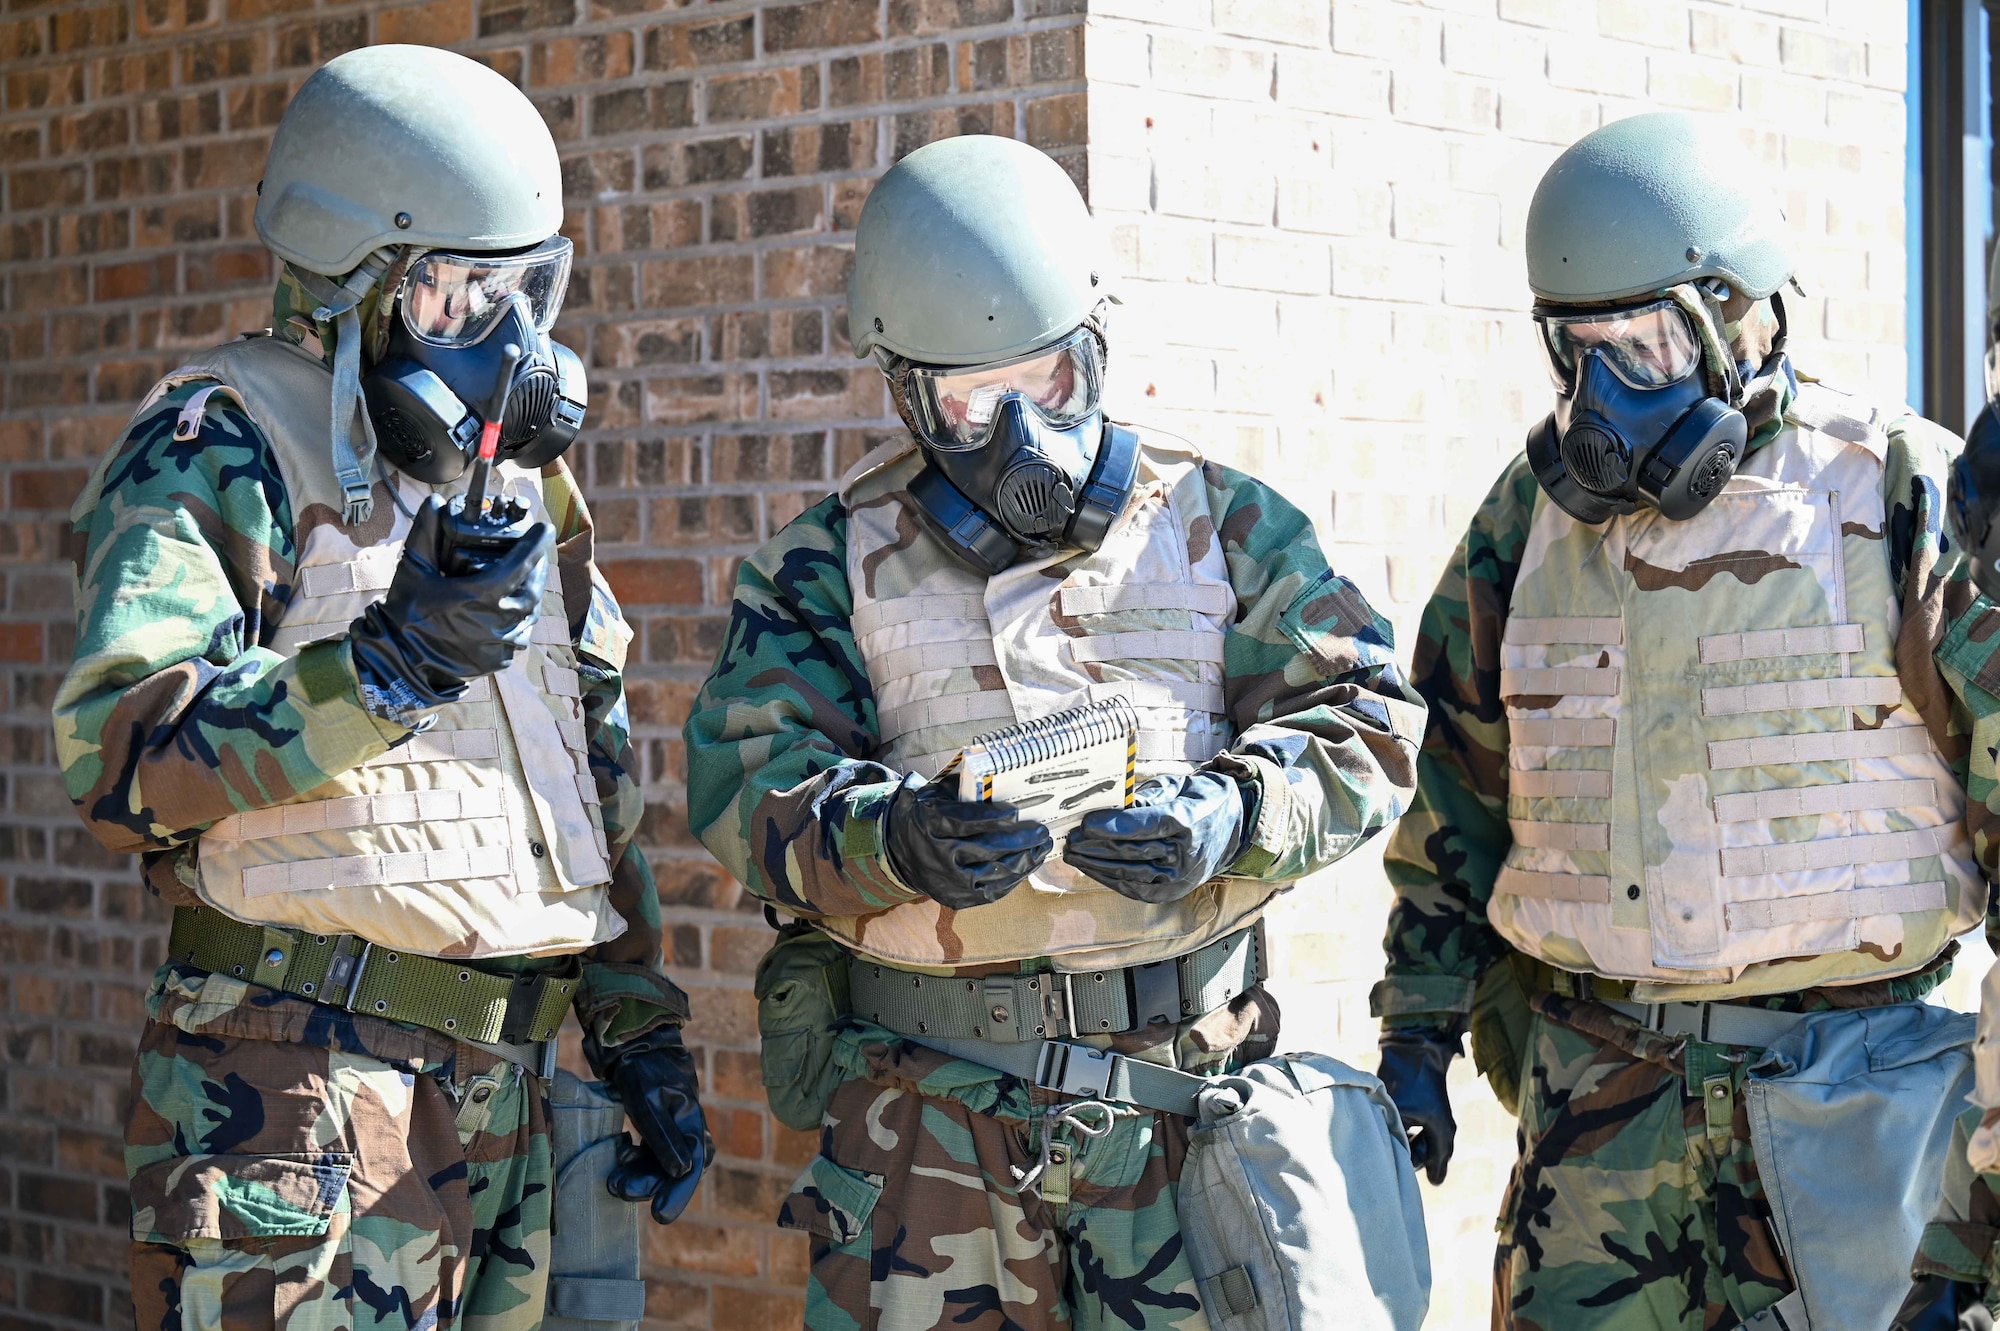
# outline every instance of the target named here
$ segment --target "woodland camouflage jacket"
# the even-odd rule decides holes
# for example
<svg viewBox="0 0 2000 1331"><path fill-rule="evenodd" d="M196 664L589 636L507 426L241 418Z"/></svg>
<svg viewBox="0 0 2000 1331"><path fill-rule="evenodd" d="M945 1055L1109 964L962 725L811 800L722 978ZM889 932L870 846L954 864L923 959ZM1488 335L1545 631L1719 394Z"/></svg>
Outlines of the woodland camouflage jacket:
<svg viewBox="0 0 2000 1331"><path fill-rule="evenodd" d="M1467 1028L1476 981L1513 949L1487 922L1494 882L1509 848L1507 724L1500 686L1502 636L1532 517L1544 498L1524 455L1515 457L1478 509L1421 618L1412 670L1415 686L1431 707L1415 802L1387 844L1387 869L1395 894L1385 940L1387 974L1372 996L1374 1013L1394 1028L1435 1030L1456 1037ZM2000 852L2000 792L1996 792L1996 748L2000 748L2000 613L1978 596L1942 524L1944 483L1957 440L1928 422L1887 420L1890 443L1882 482L1891 572L1902 620L1897 646L1897 674L1968 795L1965 820L1979 866L1991 881ZM1937 965L1886 985L1888 997L1916 997L1943 979L1945 969ZM1778 434L1783 421L1774 419L1752 437L1752 449ZM1772 1006L1792 1006L1801 995L1768 999ZM1996 935L1996 918L1989 905L1988 936Z"/></svg>
<svg viewBox="0 0 2000 1331"><path fill-rule="evenodd" d="M881 822L901 776L873 758L880 747L875 696L850 621L854 609L847 568L847 514L836 494L804 513L742 564L727 637L686 726L690 826L722 863L758 897L796 916L863 916L921 897L887 864ZM1224 642L1224 700L1235 752L1265 757L1291 783L1314 782L1312 797L1263 803L1295 810L1292 819L1255 819L1250 845L1230 873L1285 884L1337 858L1401 814L1414 781L1414 742L1422 727L1422 710L1395 661L1391 628L1349 583L1330 572L1307 519L1274 491L1244 474L1207 462L1202 476L1238 606ZM1295 812L1312 810L1309 827Z"/></svg>
<svg viewBox="0 0 2000 1331"><path fill-rule="evenodd" d="M222 396L210 398L198 439L175 441L174 421L199 382L172 390L130 425L105 465L100 503L75 515L71 539L77 578L76 658L54 704L57 747L70 797L90 831L111 850L142 855L147 887L173 904L196 904L190 858L201 831L227 814L279 804L386 750L406 732L365 712L344 638L284 656L268 647L291 595L302 522L335 520L324 508L295 516L268 441L248 416ZM544 472L544 497L558 528L555 576L561 578L580 658L586 727L613 870L611 901L628 923L625 933L589 953L576 1011L610 1045L686 1011L685 998L663 975L658 899L645 858L631 843L642 812L620 672L592 647L621 613L601 577L592 577L592 524L570 472L560 462ZM376 485L376 511L389 514L387 486Z"/></svg>

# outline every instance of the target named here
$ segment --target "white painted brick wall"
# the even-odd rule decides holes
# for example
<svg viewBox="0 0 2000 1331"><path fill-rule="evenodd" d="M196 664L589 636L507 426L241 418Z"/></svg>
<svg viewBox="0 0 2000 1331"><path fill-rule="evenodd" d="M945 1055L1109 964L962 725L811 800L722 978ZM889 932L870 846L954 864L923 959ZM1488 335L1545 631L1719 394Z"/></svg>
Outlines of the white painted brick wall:
<svg viewBox="0 0 2000 1331"><path fill-rule="evenodd" d="M1314 517L1332 560L1393 617L1406 653L1419 610L1474 507L1552 397L1532 342L1521 245L1526 206L1541 173L1564 145L1610 119L1667 107L1730 117L1793 223L1808 298L1789 304L1798 362L1839 384L1900 401L1903 393L1903 163L1906 6L1898 0L1767 0L1737 4L1643 0L1166 0L1092 0L1085 39L1091 203L1111 234L1126 305L1113 319L1113 412L1176 431L1274 482ZM1363 853L1297 893L1274 916L1289 1046L1321 1048L1372 1068L1375 1027L1365 1012L1389 896L1376 858ZM1443 1191L1426 1190L1439 1281L1432 1328L1486 1326L1493 1217L1514 1155L1513 1126L1461 1060L1456 1097L1462 1128L1459 1158ZM1986 961L1981 948L1952 987L1963 1005Z"/></svg>

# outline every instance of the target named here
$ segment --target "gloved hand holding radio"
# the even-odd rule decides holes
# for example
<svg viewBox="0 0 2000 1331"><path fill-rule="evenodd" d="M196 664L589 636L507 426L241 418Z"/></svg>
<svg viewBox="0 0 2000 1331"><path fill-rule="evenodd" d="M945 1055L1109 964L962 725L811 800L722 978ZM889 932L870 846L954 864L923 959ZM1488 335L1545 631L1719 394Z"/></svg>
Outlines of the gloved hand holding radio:
<svg viewBox="0 0 2000 1331"><path fill-rule="evenodd" d="M891 867L900 879L952 910L962 910L994 902L1007 894L1045 860L1054 848L1051 835L1043 824L1022 819L1015 809L1003 803L961 801L949 782L942 785L908 776L884 815L886 852Z"/></svg>
<svg viewBox="0 0 2000 1331"><path fill-rule="evenodd" d="M627 1139L619 1148L617 1162L607 1180L608 1191L625 1201L650 1201L654 1221L668 1225L680 1216L694 1195L703 1171L714 1156L714 1147L698 1098L698 1074L677 1026L662 1026L612 1048L604 1049L591 1034L584 1037L585 1060L625 1110L641 1140L636 1144Z"/></svg>
<svg viewBox="0 0 2000 1331"><path fill-rule="evenodd" d="M1206 767L1182 776L1157 776L1139 785L1131 807L1090 812L1068 838L1062 858L1070 865L1128 898L1156 904L1176 901L1227 868L1242 852L1249 828L1242 788L1234 778Z"/></svg>
<svg viewBox="0 0 2000 1331"><path fill-rule="evenodd" d="M1380 1038L1381 1061L1377 1074L1400 1113L1408 1135L1412 1166L1425 1170L1433 1186L1443 1183L1455 1143L1456 1125L1447 1093L1446 1078L1451 1058L1459 1052L1459 1041L1436 1034L1418 1031L1385 1031Z"/></svg>
<svg viewBox="0 0 2000 1331"><path fill-rule="evenodd" d="M375 715L414 728L428 710L456 700L470 680L501 671L528 642L549 574L552 533L547 523L536 522L489 562L461 574L445 572L453 566L443 501L434 494L417 510L388 593L349 625L348 637L366 708Z"/></svg>

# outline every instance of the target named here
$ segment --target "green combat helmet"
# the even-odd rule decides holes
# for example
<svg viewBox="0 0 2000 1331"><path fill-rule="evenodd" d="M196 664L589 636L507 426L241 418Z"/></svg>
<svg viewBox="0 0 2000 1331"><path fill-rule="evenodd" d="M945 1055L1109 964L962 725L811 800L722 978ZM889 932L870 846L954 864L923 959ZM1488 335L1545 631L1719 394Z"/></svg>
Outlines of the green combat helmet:
<svg viewBox="0 0 2000 1331"><path fill-rule="evenodd" d="M1566 150L1547 171L1533 196L1525 229L1529 286L1539 301L1552 304L1583 305L1648 297L1678 285L1717 279L1751 300L1772 296L1794 273L1794 261L1782 216L1754 186L1756 171L1740 148L1683 113L1651 113L1611 123L1587 135Z"/></svg>
<svg viewBox="0 0 2000 1331"><path fill-rule="evenodd" d="M347 496L347 521L364 520L370 508L367 470L375 448L374 427L366 411L359 411L365 446L360 457L351 439L360 399L360 305L387 271L427 250L502 251L537 245L561 229L561 169L552 136L529 100L502 76L466 57L429 47L384 44L337 56L309 77L289 105L275 133L254 213L258 236L320 306L314 319L334 328L334 466Z"/></svg>
<svg viewBox="0 0 2000 1331"><path fill-rule="evenodd" d="M1726 329L1725 305L1766 301L1776 328L1768 352L1782 351L1786 328L1778 290L1794 272L1782 217L1756 186L1756 171L1734 146L1681 113L1656 113L1615 122L1585 136L1558 157L1536 188L1526 223L1526 254L1541 348L1558 391L1555 410L1529 433L1526 452L1537 480L1550 498L1578 520L1592 524L1648 506L1679 522L1702 510L1732 477L1749 443L1747 411L1761 410L1785 362L1757 347L1758 364L1739 366ZM1760 392L1754 403L1745 376L1753 377Z"/></svg>
<svg viewBox="0 0 2000 1331"><path fill-rule="evenodd" d="M931 365L988 364L1037 349L1082 324L1107 297L1097 232L1075 184L1054 160L1022 142L988 135L970 135L928 144L894 166L871 192L857 224L855 262L848 291L851 334L857 357L883 353Z"/></svg>

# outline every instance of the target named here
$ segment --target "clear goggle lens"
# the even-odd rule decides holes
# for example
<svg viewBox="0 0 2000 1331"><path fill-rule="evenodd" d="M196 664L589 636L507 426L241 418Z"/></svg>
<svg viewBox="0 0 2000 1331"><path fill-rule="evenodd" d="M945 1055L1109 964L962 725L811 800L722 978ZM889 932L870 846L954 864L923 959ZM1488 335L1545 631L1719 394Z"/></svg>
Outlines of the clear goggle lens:
<svg viewBox="0 0 2000 1331"><path fill-rule="evenodd" d="M480 341L517 296L526 301L535 329L544 333L553 325L566 292L573 250L570 240L558 236L524 253L502 256L427 252L412 264L401 290L401 317L411 334L434 345L468 345Z"/></svg>
<svg viewBox="0 0 2000 1331"><path fill-rule="evenodd" d="M1005 401L1018 396L1050 425L1064 429L1082 422L1097 410L1101 397L1102 369L1096 336L1082 327L1057 344L1010 361L974 367L909 367L906 380L908 394L928 444L943 451L977 449L988 440Z"/></svg>
<svg viewBox="0 0 2000 1331"><path fill-rule="evenodd" d="M1536 313L1550 372L1560 390L1571 391L1581 356L1592 350L1598 351L1607 367L1626 385L1636 390L1660 389L1682 381L1700 365L1700 342L1686 312L1672 300L1662 300L1637 309L1569 315Z"/></svg>

